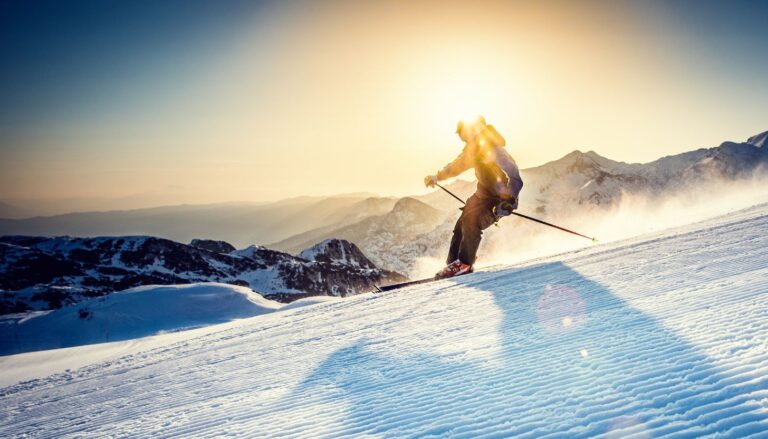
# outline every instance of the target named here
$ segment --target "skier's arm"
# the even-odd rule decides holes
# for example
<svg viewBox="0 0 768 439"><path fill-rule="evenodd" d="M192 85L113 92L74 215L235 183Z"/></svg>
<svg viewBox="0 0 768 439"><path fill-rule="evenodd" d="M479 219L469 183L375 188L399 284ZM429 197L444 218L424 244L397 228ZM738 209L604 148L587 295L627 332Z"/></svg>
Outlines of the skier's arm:
<svg viewBox="0 0 768 439"><path fill-rule="evenodd" d="M465 149L457 158L447 165L436 174L438 180L443 180L457 176L464 172L472 167L470 159Z"/></svg>
<svg viewBox="0 0 768 439"><path fill-rule="evenodd" d="M502 201L509 202L513 209L517 207L519 194L523 186L523 182L517 165L512 157L507 154L498 154L496 158L498 165L505 176L497 184L497 192Z"/></svg>

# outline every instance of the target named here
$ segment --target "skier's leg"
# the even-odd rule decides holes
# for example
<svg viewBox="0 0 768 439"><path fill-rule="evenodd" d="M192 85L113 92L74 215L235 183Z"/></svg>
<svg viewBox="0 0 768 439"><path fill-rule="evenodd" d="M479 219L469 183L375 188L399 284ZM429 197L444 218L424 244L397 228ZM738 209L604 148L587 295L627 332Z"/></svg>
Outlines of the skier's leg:
<svg viewBox="0 0 768 439"><path fill-rule="evenodd" d="M468 200L461 218L461 229L462 239L459 249L458 258L465 264L473 265L476 259L476 255L482 236L482 231L492 225L496 221L492 211L495 201L490 198L479 196L475 194Z"/></svg>
<svg viewBox="0 0 768 439"><path fill-rule="evenodd" d="M449 264L458 259L459 255L459 251L462 240L462 219L464 215L463 212L457 221L453 231L453 234L448 253L446 264Z"/></svg>

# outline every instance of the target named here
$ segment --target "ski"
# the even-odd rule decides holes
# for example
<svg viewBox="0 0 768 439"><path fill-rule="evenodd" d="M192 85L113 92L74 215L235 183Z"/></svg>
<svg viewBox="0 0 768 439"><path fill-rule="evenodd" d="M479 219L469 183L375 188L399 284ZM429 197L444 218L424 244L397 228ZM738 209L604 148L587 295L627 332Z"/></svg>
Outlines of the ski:
<svg viewBox="0 0 768 439"><path fill-rule="evenodd" d="M423 279L388 285L379 287L380 286L375 286L377 292L382 292L394 290L409 286L427 283L438 280L440 280L434 277L426 278Z"/></svg>

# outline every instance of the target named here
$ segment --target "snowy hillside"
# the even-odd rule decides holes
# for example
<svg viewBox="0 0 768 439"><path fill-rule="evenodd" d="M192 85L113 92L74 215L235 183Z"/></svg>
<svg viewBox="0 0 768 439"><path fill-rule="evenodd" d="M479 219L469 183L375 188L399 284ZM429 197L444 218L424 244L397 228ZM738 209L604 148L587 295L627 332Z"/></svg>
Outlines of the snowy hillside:
<svg viewBox="0 0 768 439"><path fill-rule="evenodd" d="M0 320L0 355L130 339L156 334L162 331L175 331L214 324L259 315L279 309L283 304L265 299L248 288L224 284L209 283L178 286L156 286L140 287L98 298L88 300L72 306L26 318L16 323L10 319Z"/></svg>
<svg viewBox="0 0 768 439"><path fill-rule="evenodd" d="M764 205L691 226L512 266L500 266L467 276L378 295L369 294L200 329L132 341L0 357L0 437L122 436L143 437L415 437L434 436L467 437L766 437L768 417L768 205Z"/></svg>

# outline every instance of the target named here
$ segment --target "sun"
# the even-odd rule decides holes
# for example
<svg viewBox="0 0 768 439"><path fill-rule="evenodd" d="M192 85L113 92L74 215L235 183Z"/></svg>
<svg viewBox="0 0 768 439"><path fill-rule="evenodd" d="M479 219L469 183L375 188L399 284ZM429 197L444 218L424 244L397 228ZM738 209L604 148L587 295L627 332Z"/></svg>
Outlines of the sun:
<svg viewBox="0 0 768 439"><path fill-rule="evenodd" d="M524 83L512 77L506 77L500 72L506 70L483 69L474 64L466 65L456 60L451 59L441 63L436 61L431 63L432 68L422 72L418 84L409 96L419 119L428 124L430 130L440 131L449 130L452 134L459 120L475 120L480 114L491 124L506 125L521 118L518 110L525 103Z"/></svg>

